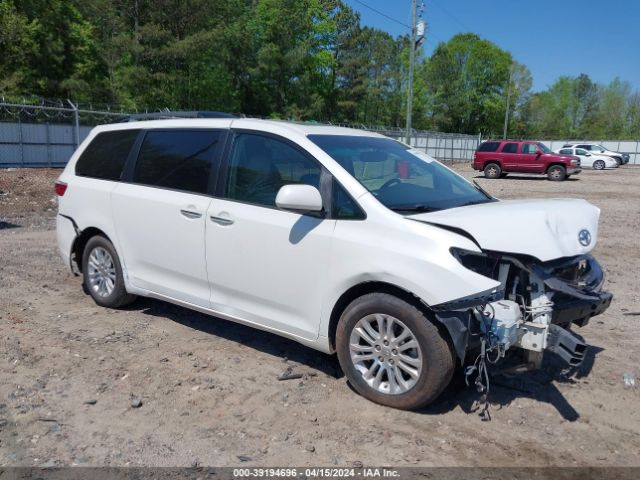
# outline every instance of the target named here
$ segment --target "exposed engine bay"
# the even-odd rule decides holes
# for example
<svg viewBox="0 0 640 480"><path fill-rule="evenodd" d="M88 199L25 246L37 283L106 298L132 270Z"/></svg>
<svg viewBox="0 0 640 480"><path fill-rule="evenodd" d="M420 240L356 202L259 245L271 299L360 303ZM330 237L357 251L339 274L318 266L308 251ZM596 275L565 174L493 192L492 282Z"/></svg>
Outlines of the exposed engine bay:
<svg viewBox="0 0 640 480"><path fill-rule="evenodd" d="M605 311L611 303L612 294L602 291L604 275L600 266L591 255L582 255L545 262L526 256L484 251L480 253L452 248L452 253L460 263L470 270L500 282L499 288L472 298L465 298L434 307L436 315L447 327L451 335L459 358L463 361L467 351L478 348L493 363L504 357L509 349L520 349L531 353L527 356L535 366L540 366L543 351L554 352L570 366L578 366L584 359L586 345L575 335L568 330L572 323L584 327L592 317Z"/></svg>

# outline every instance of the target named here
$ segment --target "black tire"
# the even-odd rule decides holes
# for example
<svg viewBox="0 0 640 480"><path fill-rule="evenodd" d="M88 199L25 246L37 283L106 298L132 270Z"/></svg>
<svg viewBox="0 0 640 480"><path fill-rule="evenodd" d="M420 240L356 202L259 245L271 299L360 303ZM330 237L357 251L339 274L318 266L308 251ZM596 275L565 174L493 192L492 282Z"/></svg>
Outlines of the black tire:
<svg viewBox="0 0 640 480"><path fill-rule="evenodd" d="M486 178L491 179L496 179L501 177L502 171L500 165L497 163L492 162L485 165L484 170L484 174Z"/></svg>
<svg viewBox="0 0 640 480"><path fill-rule="evenodd" d="M602 160L596 160L593 164L593 168L596 170L604 170L606 166L604 161Z"/></svg>
<svg viewBox="0 0 640 480"><path fill-rule="evenodd" d="M565 167L558 165L552 165L547 172L547 176L550 181L561 181L565 180L567 176Z"/></svg>
<svg viewBox="0 0 640 480"><path fill-rule="evenodd" d="M355 299L342 313L336 332L336 346L338 358L343 371L353 388L364 397L376 403L404 410L413 410L423 408L432 402L440 395L450 382L455 368L455 361L452 347L435 324L426 317L422 311L398 297L385 293L371 293ZM392 338L390 347L382 347L383 352L371 350L372 355L386 354L389 358L383 362L376 359L370 360L371 364L364 364L364 368L373 368L375 363L380 370L387 368L396 370L413 384L409 389L395 393L386 393L369 384L352 359L351 350L351 337L358 322L375 315L387 318L393 317L396 330L389 337L381 336L376 340L380 345L387 338ZM402 344L395 351L393 340L400 338L403 327L408 329L419 346L419 353L410 358L420 365L415 376L409 376L400 366L403 357ZM390 389L391 379L387 373L393 370L386 370L380 377L387 378L386 384ZM399 385L399 381L393 380L394 385ZM410 352L417 349L403 350ZM396 359L395 365L392 358Z"/></svg>
<svg viewBox="0 0 640 480"><path fill-rule="evenodd" d="M619 166L623 164L623 159L621 157L615 156L613 157L612 158L617 162L618 166Z"/></svg>
<svg viewBox="0 0 640 480"><path fill-rule="evenodd" d="M97 304L104 307L113 308L117 308L125 306L135 301L137 297L127 292L125 286L120 259L112 243L105 237L98 235L89 239L85 247L82 260L83 281L86 290ZM112 290L109 292L100 290L98 286L94 284L90 277L91 273L90 268L93 272L97 269L89 265L89 261L91 256L94 251L97 253L105 251L110 255L112 262L112 266L109 270L115 270Z"/></svg>

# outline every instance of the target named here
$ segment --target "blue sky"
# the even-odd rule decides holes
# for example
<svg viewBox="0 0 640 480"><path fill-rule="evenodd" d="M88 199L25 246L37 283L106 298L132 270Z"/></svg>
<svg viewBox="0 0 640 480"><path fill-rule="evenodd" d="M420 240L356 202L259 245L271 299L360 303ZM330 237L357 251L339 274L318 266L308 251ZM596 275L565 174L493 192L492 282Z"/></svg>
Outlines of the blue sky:
<svg viewBox="0 0 640 480"><path fill-rule="evenodd" d="M471 31L495 43L512 54L516 60L528 66L532 73L534 91L544 90L562 75L574 76L585 72L596 82L607 83L617 76L630 82L633 88L640 90L640 0L425 0L424 17L428 24L427 41L423 48L429 56L438 42L449 40L456 33ZM362 5L364 3L405 24L410 24L410 0L344 0L361 15L361 24L385 30L395 36L408 31L405 27L374 12Z"/></svg>

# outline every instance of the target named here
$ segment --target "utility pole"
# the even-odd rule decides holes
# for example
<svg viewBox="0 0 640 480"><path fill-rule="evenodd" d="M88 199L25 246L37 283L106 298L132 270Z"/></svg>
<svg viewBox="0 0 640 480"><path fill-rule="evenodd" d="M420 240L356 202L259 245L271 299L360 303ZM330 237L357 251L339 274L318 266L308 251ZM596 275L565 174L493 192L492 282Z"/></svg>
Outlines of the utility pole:
<svg viewBox="0 0 640 480"><path fill-rule="evenodd" d="M509 75L508 88L506 105L505 114L504 126L503 135L503 139L507 139L508 126L508 122L510 102L511 91L512 75L512 64L510 64L509 71Z"/></svg>
<svg viewBox="0 0 640 480"><path fill-rule="evenodd" d="M415 60L416 36L416 16L417 2L416 0L412 0L411 13L411 19L410 52L409 69L408 92L407 103L406 126L406 143L410 144L412 124L412 113L413 91L414 66Z"/></svg>

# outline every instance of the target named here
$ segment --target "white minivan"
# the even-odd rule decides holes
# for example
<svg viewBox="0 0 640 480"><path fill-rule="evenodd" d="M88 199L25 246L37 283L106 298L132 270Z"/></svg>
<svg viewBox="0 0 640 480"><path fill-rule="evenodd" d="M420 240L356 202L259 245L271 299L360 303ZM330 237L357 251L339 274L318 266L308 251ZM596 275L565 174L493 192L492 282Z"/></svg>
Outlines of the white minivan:
<svg viewBox="0 0 640 480"><path fill-rule="evenodd" d="M450 382L457 362L475 364L480 373L486 357L494 361L517 348L539 362L544 351L552 351L574 366L584 358L585 345L567 329L572 323L581 326L610 306L612 295L601 290L605 276L590 253L596 242L599 210L585 201L574 199L499 201L421 151L375 133L334 127L249 119L209 118L141 121L97 126L73 155L55 186L60 201L56 232L61 254L71 269L82 273L86 288L97 304L112 308L124 306L139 296L151 297L282 335L324 352L336 352L347 379L365 398L397 408L418 409L434 401Z"/></svg>

